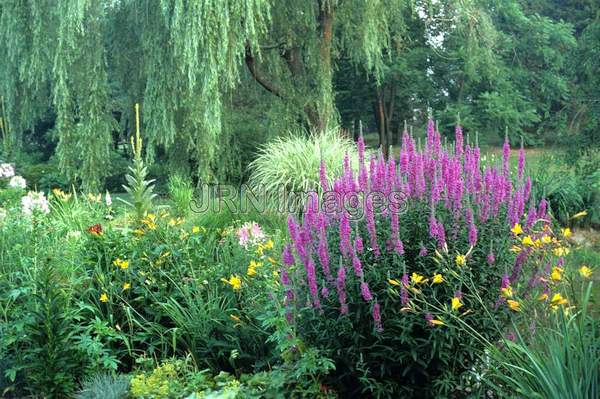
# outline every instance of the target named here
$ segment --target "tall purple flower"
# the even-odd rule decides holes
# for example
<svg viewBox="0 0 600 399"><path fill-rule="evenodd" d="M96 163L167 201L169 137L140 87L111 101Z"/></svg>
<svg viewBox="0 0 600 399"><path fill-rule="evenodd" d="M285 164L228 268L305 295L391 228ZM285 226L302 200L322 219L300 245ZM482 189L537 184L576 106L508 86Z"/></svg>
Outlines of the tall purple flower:
<svg viewBox="0 0 600 399"><path fill-rule="evenodd" d="M362 264L360 260L356 255L357 254L353 254L352 263L354 272L357 277L361 277L363 273L362 268Z"/></svg>
<svg viewBox="0 0 600 399"><path fill-rule="evenodd" d="M286 244L284 248L282 253L282 257L284 265L288 266L292 265L296 262L292 253L290 244Z"/></svg>
<svg viewBox="0 0 600 399"><path fill-rule="evenodd" d="M524 168L525 164L525 153L522 145L519 151L518 166L518 178L520 181L523 177Z"/></svg>
<svg viewBox="0 0 600 399"><path fill-rule="evenodd" d="M376 303L373 306L373 317L375 325L375 330L378 332L382 332L383 328L381 318L381 313L380 306L378 302L374 302Z"/></svg>
<svg viewBox="0 0 600 399"><path fill-rule="evenodd" d="M347 212L343 211L340 217L339 231L340 237L340 250L343 256L347 258L351 252L351 230L350 223Z"/></svg>
<svg viewBox="0 0 600 399"><path fill-rule="evenodd" d="M370 243L375 255L378 257L380 256L381 252L377 242L377 236L375 224L375 220L372 200L370 196L368 196L366 202L365 216L367 225L367 229L369 233L370 237Z"/></svg>
<svg viewBox="0 0 600 399"><path fill-rule="evenodd" d="M364 248L362 239L360 235L358 234L357 233L355 239L354 244L354 248L356 252L360 254L363 252Z"/></svg>
<svg viewBox="0 0 600 399"><path fill-rule="evenodd" d="M458 123L455 127L455 152L458 157L461 157L463 154L463 132L462 128Z"/></svg>
<svg viewBox="0 0 600 399"><path fill-rule="evenodd" d="M338 295L338 299L340 303L340 311L343 315L348 313L348 306L346 302L346 294L345 290L346 282L346 271L344 266L340 264L337 274L336 283L336 288Z"/></svg>
<svg viewBox="0 0 600 399"><path fill-rule="evenodd" d="M321 188L323 192L329 191L329 185L326 173L326 168L325 163L323 159L321 159L319 172L320 182Z"/></svg>
<svg viewBox="0 0 600 399"><path fill-rule="evenodd" d="M372 300L373 298L369 288L368 283L364 282L363 281L360 285L360 288L361 294L364 300L368 302Z"/></svg>

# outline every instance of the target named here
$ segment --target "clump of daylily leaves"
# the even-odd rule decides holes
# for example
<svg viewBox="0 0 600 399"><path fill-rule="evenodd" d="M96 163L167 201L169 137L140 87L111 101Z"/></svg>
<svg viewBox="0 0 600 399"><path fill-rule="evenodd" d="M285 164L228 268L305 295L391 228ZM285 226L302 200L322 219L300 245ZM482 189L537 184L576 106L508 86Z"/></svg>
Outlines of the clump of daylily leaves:
<svg viewBox="0 0 600 399"><path fill-rule="evenodd" d="M567 229L557 232L548 214L546 200L536 202L530 197L532 180L525 175L525 154L521 147L515 172L508 162L512 151L506 138L502 158L498 164L481 161L479 146L464 142L462 127L456 126L454 145L444 146L433 122L429 121L426 140L423 147L405 130L398 157L373 154L367 161L362 137L358 141L359 163L358 171L352 169L346 156L343 175L330 182L322 164L320 191L309 196L301 224L291 216L288 222L291 241L282 254L281 282L284 289L283 300L291 331L336 361L337 369L330 382L346 395L367 391L410 395L417 391L441 394L455 390L456 375L464 375L463 387L468 385L467 371L475 365L483 341L493 342L509 332L509 321L516 317L531 325L534 305L550 310L570 305L560 284L567 267L563 260L569 250ZM581 268L580 273L589 277L590 268ZM469 325L467 332L460 323Z"/></svg>

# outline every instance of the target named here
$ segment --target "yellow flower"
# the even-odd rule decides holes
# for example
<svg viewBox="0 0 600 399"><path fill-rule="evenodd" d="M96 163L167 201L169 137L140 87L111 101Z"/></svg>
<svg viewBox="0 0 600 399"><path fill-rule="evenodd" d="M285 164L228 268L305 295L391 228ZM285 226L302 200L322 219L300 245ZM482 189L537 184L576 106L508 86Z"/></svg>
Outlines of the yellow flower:
<svg viewBox="0 0 600 399"><path fill-rule="evenodd" d="M530 236L527 236L523 238L522 243L523 245L528 246L532 246L535 244Z"/></svg>
<svg viewBox="0 0 600 399"><path fill-rule="evenodd" d="M553 250L553 254L560 257L563 256L568 255L570 251L568 248L564 247L558 247Z"/></svg>
<svg viewBox="0 0 600 399"><path fill-rule="evenodd" d="M231 275L229 279L221 278L221 281L231 286L235 290L240 290L242 282L240 278L236 275Z"/></svg>
<svg viewBox="0 0 600 399"><path fill-rule="evenodd" d="M502 288L501 290L504 297L507 298L511 298L513 295L512 287L510 286L505 287L507 288Z"/></svg>
<svg viewBox="0 0 600 399"><path fill-rule="evenodd" d="M539 302L540 301L544 301L548 299L548 294L546 293L544 293L542 294L538 297Z"/></svg>
<svg viewBox="0 0 600 399"><path fill-rule="evenodd" d="M536 247L540 247L542 246L542 242L539 238L535 240L534 241L534 246Z"/></svg>
<svg viewBox="0 0 600 399"><path fill-rule="evenodd" d="M140 236L144 235L145 233L145 231L141 229L135 229L133 232L135 235Z"/></svg>
<svg viewBox="0 0 600 399"><path fill-rule="evenodd" d="M129 265L129 261L127 260L122 260L119 258L118 258L113 261L113 263L114 265L119 267L123 270L127 269Z"/></svg>
<svg viewBox="0 0 600 399"><path fill-rule="evenodd" d="M508 299L507 302L508 305L510 309L517 312L520 311L520 303L517 301Z"/></svg>
<svg viewBox="0 0 600 399"><path fill-rule="evenodd" d="M388 283L395 286L401 286L401 283L394 279L388 279Z"/></svg>
<svg viewBox="0 0 600 399"><path fill-rule="evenodd" d="M249 276L253 276L257 274L256 271L255 266L251 263L248 268L247 271L247 275Z"/></svg>
<svg viewBox="0 0 600 399"><path fill-rule="evenodd" d="M102 302L108 302L108 297L106 293L102 293L100 296L99 300Z"/></svg>
<svg viewBox="0 0 600 399"><path fill-rule="evenodd" d="M560 305L564 305L568 303L568 301L559 293L555 293L557 294L554 294L551 300L550 304L552 308L556 309L556 307Z"/></svg>
<svg viewBox="0 0 600 399"><path fill-rule="evenodd" d="M551 243L552 241L551 237L547 235L543 235L541 239L542 243L547 244Z"/></svg>
<svg viewBox="0 0 600 399"><path fill-rule="evenodd" d="M455 259L456 264L459 266L464 266L466 263L466 256L464 255L458 254Z"/></svg>
<svg viewBox="0 0 600 399"><path fill-rule="evenodd" d="M453 297L451 301L451 304L452 310L456 310L463 306L463 304L460 299L461 298L455 297Z"/></svg>
<svg viewBox="0 0 600 399"><path fill-rule="evenodd" d="M175 219L173 218L171 218L168 223L170 227L171 226L174 226L182 224L185 221L181 218L179 217Z"/></svg>
<svg viewBox="0 0 600 399"><path fill-rule="evenodd" d="M273 276L277 278L279 277L279 272L276 270L275 269L272 273Z"/></svg>
<svg viewBox="0 0 600 399"><path fill-rule="evenodd" d="M562 229L561 230L562 234L565 238L569 238L570 237L572 233L570 229L571 228L564 228Z"/></svg>
<svg viewBox="0 0 600 399"><path fill-rule="evenodd" d="M192 233L194 233L195 234L200 232L200 227L198 226L193 226L192 229Z"/></svg>
<svg viewBox="0 0 600 399"><path fill-rule="evenodd" d="M266 259L271 263L275 265L276 263L277 265L277 260L273 259L275 258L269 257Z"/></svg>
<svg viewBox="0 0 600 399"><path fill-rule="evenodd" d="M264 245L264 249L273 249L274 244L272 240L268 240Z"/></svg>
<svg viewBox="0 0 600 399"><path fill-rule="evenodd" d="M131 288L131 284L126 282L125 284L124 282L123 289L123 290L127 290Z"/></svg>
<svg viewBox="0 0 600 399"><path fill-rule="evenodd" d="M425 277L414 272L413 272L411 276L411 281L415 284L419 284L427 282L427 278L426 280Z"/></svg>
<svg viewBox="0 0 600 399"><path fill-rule="evenodd" d="M440 274L436 274L433 276L432 283L435 284L439 284L443 282L444 280L443 276Z"/></svg>
<svg viewBox="0 0 600 399"><path fill-rule="evenodd" d="M434 325L442 326L446 324L441 320L436 319L432 319L431 321L430 319L430 323Z"/></svg>
<svg viewBox="0 0 600 399"><path fill-rule="evenodd" d="M262 244L259 244L256 250L256 254L259 254L257 255L262 256L263 254L263 252L265 248Z"/></svg>
<svg viewBox="0 0 600 399"><path fill-rule="evenodd" d="M518 223L517 222L511 230L513 233L514 234L517 236L523 233L522 226Z"/></svg>
<svg viewBox="0 0 600 399"><path fill-rule="evenodd" d="M584 211L579 212L572 216L571 219L577 219L588 215L587 211L584 210Z"/></svg>
<svg viewBox="0 0 600 399"><path fill-rule="evenodd" d="M592 273L592 270L588 267L584 265L579 268L579 272L582 277L586 278L586 279L591 277Z"/></svg>
<svg viewBox="0 0 600 399"><path fill-rule="evenodd" d="M519 247L515 245L513 245L510 250L511 252L518 253L522 251L522 248Z"/></svg>
<svg viewBox="0 0 600 399"><path fill-rule="evenodd" d="M558 281L562 280L562 274L564 271L563 269L558 267L554 267L551 274L551 279L554 281Z"/></svg>

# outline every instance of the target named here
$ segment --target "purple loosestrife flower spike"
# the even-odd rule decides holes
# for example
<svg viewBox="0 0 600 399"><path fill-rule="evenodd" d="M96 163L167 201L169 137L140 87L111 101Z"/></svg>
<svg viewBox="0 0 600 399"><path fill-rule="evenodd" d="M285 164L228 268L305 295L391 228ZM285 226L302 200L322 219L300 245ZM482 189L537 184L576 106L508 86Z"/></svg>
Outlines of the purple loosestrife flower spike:
<svg viewBox="0 0 600 399"><path fill-rule="evenodd" d="M320 168L319 172L320 182L322 192L326 192L329 191L329 185L326 173L326 168L325 163L323 159L321 159L320 164Z"/></svg>
<svg viewBox="0 0 600 399"><path fill-rule="evenodd" d="M374 302L376 303L373 306L373 317L375 325L375 328L377 332L382 332L383 330L381 318L381 313L380 306L378 302Z"/></svg>
<svg viewBox="0 0 600 399"><path fill-rule="evenodd" d="M358 233L355 238L354 245L355 251L360 254L361 253L363 252L364 248L362 239L360 235Z"/></svg>
<svg viewBox="0 0 600 399"><path fill-rule="evenodd" d="M363 273L362 269L362 265L360 259L355 255L357 254L353 254L353 256L352 263L354 272L357 277L361 277Z"/></svg>
<svg viewBox="0 0 600 399"><path fill-rule="evenodd" d="M368 302L372 300L373 298L368 285L366 282L362 282L360 285L361 294L364 300Z"/></svg>
<svg viewBox="0 0 600 399"><path fill-rule="evenodd" d="M503 147L503 175L505 176L509 176L509 167L510 149L510 145L508 137L508 135L506 135Z"/></svg>
<svg viewBox="0 0 600 399"><path fill-rule="evenodd" d="M346 273L345 268L341 263L337 273L336 284L336 288L338 295L338 299L340 303L340 311L343 315L348 313L348 307L346 303L346 294L345 290L346 278Z"/></svg>
<svg viewBox="0 0 600 399"><path fill-rule="evenodd" d="M520 181L523 177L524 168L525 162L525 154L522 144L521 147L519 151L518 166L518 178Z"/></svg>
<svg viewBox="0 0 600 399"><path fill-rule="evenodd" d="M495 256L493 252L494 251L490 251L487 257L487 262L490 266L494 264L495 262Z"/></svg>
<svg viewBox="0 0 600 399"><path fill-rule="evenodd" d="M463 154L463 131L461 125L457 124L455 127L455 152L456 156L461 157Z"/></svg>
<svg viewBox="0 0 600 399"><path fill-rule="evenodd" d="M422 246L421 245L420 250L418 256L423 257L424 257L428 255L428 251L426 247Z"/></svg>
<svg viewBox="0 0 600 399"><path fill-rule="evenodd" d="M292 253L290 244L288 244L284 247L282 255L284 265L289 266L294 264L295 260Z"/></svg>
<svg viewBox="0 0 600 399"><path fill-rule="evenodd" d="M316 307L320 307L320 302L319 298L318 287L316 277L316 272L314 263L312 257L308 257L305 267L306 271L309 288L310 293L313 299L313 303Z"/></svg>
<svg viewBox="0 0 600 399"><path fill-rule="evenodd" d="M365 215L366 219L367 227L370 237L370 244L373 250L376 257L380 256L381 252L377 242L377 238L375 224L374 212L373 208L372 199L368 195L366 203L366 210Z"/></svg>

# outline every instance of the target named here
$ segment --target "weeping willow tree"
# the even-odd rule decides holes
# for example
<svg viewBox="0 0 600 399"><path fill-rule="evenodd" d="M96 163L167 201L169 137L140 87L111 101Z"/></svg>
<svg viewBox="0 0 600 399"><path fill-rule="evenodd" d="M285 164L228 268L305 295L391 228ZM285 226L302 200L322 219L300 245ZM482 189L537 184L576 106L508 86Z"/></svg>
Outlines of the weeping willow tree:
<svg viewBox="0 0 600 399"><path fill-rule="evenodd" d="M6 156L19 147L24 133L35 129L37 121L49 114L55 117L56 153L62 171L73 181L80 181L87 190L99 189L110 168L110 154L115 135L130 134L133 102L142 102L147 158L150 162L159 151L173 161L182 160L194 165L199 178L209 178L220 161L217 156L222 130L223 95L233 92L243 73L278 98L310 129L322 130L336 118L333 99L332 76L338 61L344 59L362 67L377 80L381 75L386 49L401 42L402 8L413 6L409 0L372 0L368 1L312 0L287 1L273 0L4 0L0 4L0 94L4 100L9 139L4 139Z"/></svg>

